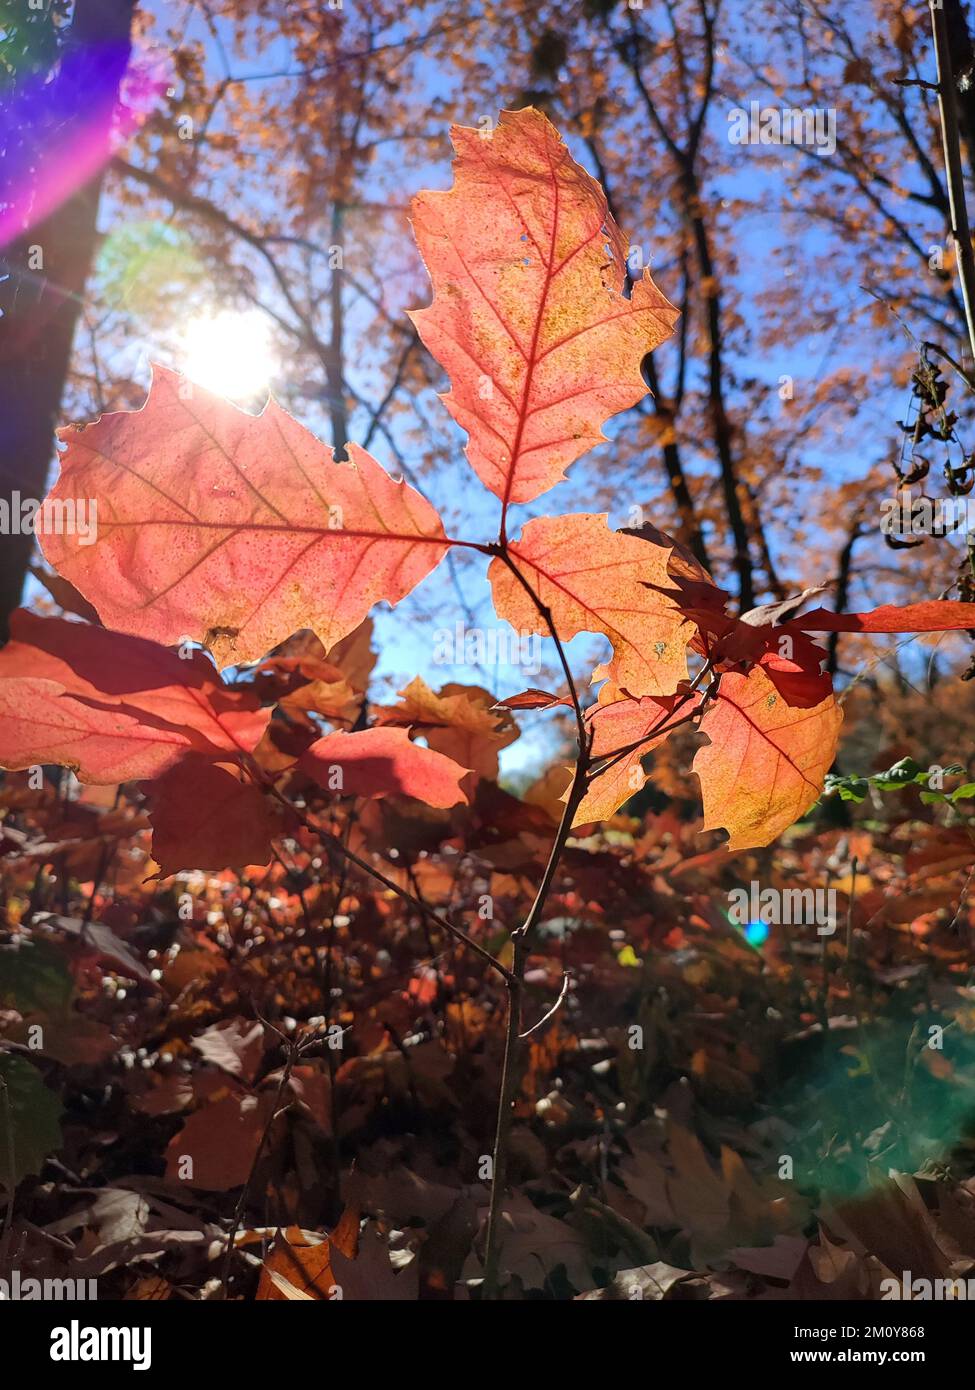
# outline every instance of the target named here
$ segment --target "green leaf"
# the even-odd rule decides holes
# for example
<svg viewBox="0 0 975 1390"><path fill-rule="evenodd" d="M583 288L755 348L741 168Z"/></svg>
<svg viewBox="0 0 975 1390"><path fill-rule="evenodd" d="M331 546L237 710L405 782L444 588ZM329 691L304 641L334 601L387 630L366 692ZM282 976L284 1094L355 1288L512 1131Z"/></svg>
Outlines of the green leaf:
<svg viewBox="0 0 975 1390"><path fill-rule="evenodd" d="M68 1010L74 983L62 950L49 941L39 940L23 940L16 946L0 947L0 1004L15 1008L21 1014L41 1013L50 1016L62 1015Z"/></svg>
<svg viewBox="0 0 975 1390"><path fill-rule="evenodd" d="M20 1056L0 1052L0 1185L10 1193L28 1174L39 1174L47 1156L61 1147L62 1139L60 1120L63 1110L59 1097L46 1086L37 1068Z"/></svg>
<svg viewBox="0 0 975 1390"><path fill-rule="evenodd" d="M841 777L828 774L825 781L824 794L838 793L842 800L860 803L865 799L869 789L868 780L855 775L846 777Z"/></svg>
<svg viewBox="0 0 975 1390"><path fill-rule="evenodd" d="M870 779L881 791L900 789L906 786L919 783L927 784L929 773L929 769L923 769L911 757L906 757L887 770Z"/></svg>
<svg viewBox="0 0 975 1390"><path fill-rule="evenodd" d="M969 782L959 787L950 793L949 799L953 803L959 800L975 797L975 782Z"/></svg>

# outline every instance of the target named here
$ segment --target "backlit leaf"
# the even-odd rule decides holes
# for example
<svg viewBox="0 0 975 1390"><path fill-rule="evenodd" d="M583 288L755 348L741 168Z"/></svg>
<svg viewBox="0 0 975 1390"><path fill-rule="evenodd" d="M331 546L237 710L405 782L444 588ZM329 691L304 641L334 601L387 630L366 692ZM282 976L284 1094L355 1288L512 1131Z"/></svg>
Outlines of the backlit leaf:
<svg viewBox="0 0 975 1390"><path fill-rule="evenodd" d="M404 729L388 727L370 729L349 733L342 731L329 734L312 745L299 760L299 767L322 786L338 795L361 797L381 797L397 793L414 797L433 807L448 807L468 800L459 783L468 770L442 754L413 743Z"/></svg>
<svg viewBox="0 0 975 1390"><path fill-rule="evenodd" d="M97 503L97 534L93 544L75 535L46 534L43 546L47 560L94 605L105 625L171 645L187 637L207 644L221 667L259 658L298 629L310 626L327 647L350 635L377 601L399 602L437 565L448 545L438 513L413 488L392 479L370 455L352 443L349 463L341 463L272 399L257 418L156 365L148 399L141 411L107 414L86 428L70 427L59 432L67 447L52 499L84 497Z"/></svg>
<svg viewBox="0 0 975 1390"><path fill-rule="evenodd" d="M700 778L704 804L704 829L724 828L729 832L728 849L735 850L766 845L809 810L821 793L825 776L834 760L842 714L831 694L813 709L795 708L786 703L762 669L755 666L747 676L731 672L722 676L718 698L702 717L699 728L711 741L697 752L692 768Z"/></svg>
<svg viewBox="0 0 975 1390"><path fill-rule="evenodd" d="M678 314L645 271L625 298L627 240L612 218L602 188L572 158L556 130L539 110L503 111L493 132L454 126L454 187L446 192L422 192L412 201L413 230L434 287L433 304L412 314L421 339L450 375L451 390L444 400L455 420L468 433L467 456L481 480L506 504L531 501L562 479L568 466L604 438L601 427L609 417L635 404L648 392L640 370L641 359L670 335Z"/></svg>
<svg viewBox="0 0 975 1390"><path fill-rule="evenodd" d="M633 696L670 694L687 675L686 646L694 630L670 598L647 583L668 587L668 549L627 532L613 532L608 526L605 514L574 514L530 520L510 549L513 562L551 615L562 642L582 631L605 634L613 644L614 658L594 672L594 680L606 677ZM518 630L548 635L549 630L532 599L501 559L494 559L489 569L496 611Z"/></svg>
<svg viewBox="0 0 975 1390"><path fill-rule="evenodd" d="M57 763L73 768L82 781L107 784L156 777L191 751L212 758L227 758L251 751L263 734L269 715L250 694L228 690L204 653L191 651L185 659L155 643L101 628L19 611L11 618L12 639L0 653L0 766L19 769L42 763Z"/></svg>

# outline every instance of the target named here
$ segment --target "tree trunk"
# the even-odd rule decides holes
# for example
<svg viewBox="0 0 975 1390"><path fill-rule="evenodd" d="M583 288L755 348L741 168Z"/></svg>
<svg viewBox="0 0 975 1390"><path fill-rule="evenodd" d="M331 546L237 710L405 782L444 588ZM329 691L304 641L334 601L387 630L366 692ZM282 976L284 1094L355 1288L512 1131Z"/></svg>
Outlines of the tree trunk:
<svg viewBox="0 0 975 1390"><path fill-rule="evenodd" d="M113 113L131 52L130 30L134 0L76 0L73 19L60 42L58 76L46 86L43 68L23 75L16 119L23 123L16 149L12 133L4 150L3 197L0 202L0 289L0 520L5 512L10 519L0 543L0 643L7 641L9 614L19 605L34 536L17 534L18 499L42 498L54 449L54 435L76 325L95 248L97 207L110 148Z"/></svg>
<svg viewBox="0 0 975 1390"><path fill-rule="evenodd" d="M975 53L965 7L961 0L943 0L943 4L952 72L955 80L957 105L962 138L965 147L970 178L975 178Z"/></svg>

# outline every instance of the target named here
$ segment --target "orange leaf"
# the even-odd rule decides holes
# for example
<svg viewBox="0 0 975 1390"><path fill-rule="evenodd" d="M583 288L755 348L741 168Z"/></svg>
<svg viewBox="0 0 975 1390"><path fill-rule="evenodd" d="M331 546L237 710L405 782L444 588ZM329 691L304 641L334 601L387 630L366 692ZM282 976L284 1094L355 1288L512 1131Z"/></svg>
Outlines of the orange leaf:
<svg viewBox="0 0 975 1390"><path fill-rule="evenodd" d="M42 544L48 561L94 605L105 625L173 645L187 637L207 644L221 667L260 657L299 628L311 627L327 647L350 634L377 601L399 602L437 565L448 545L438 514L414 489L394 480L359 446L349 445L350 463L341 463L273 400L256 418L157 365L143 410L105 415L90 426L59 431L67 446L51 498L86 497L98 505L95 543L82 545L78 536L47 534Z"/></svg>
<svg viewBox="0 0 975 1390"><path fill-rule="evenodd" d="M765 846L812 807L822 790L825 775L834 760L842 714L831 694L813 709L790 707L760 667L753 668L746 677L730 671L722 676L717 699L702 717L699 728L711 741L697 752L693 766L701 781L704 804L704 830L723 827L729 831L728 850Z"/></svg>
<svg viewBox="0 0 975 1390"><path fill-rule="evenodd" d="M257 1294L257 1300L328 1300L335 1297L337 1285L331 1266L331 1243L327 1237L316 1240L305 1235L300 1229L291 1228L286 1232L279 1233L269 1254L263 1263Z"/></svg>
<svg viewBox="0 0 975 1390"><path fill-rule="evenodd" d="M58 618L43 618L22 610L11 617L11 640L0 654L0 766L16 769L47 762L73 767L82 781L110 784L158 776L190 752L223 760L254 749L270 718L251 695L227 689L205 655L195 651L186 660L153 642Z"/></svg>
<svg viewBox="0 0 975 1390"><path fill-rule="evenodd" d="M519 731L510 714L495 707L495 698L481 687L450 683L436 693L417 676L400 694L402 704L378 711L377 722L411 727L424 735L430 747L486 778L493 779L498 775L498 752L519 738Z"/></svg>
<svg viewBox="0 0 975 1390"><path fill-rule="evenodd" d="M975 629L975 604L943 600L928 600L920 603L902 606L884 605L864 613L838 614L822 609L817 609L790 622L788 626L807 632L878 632L900 633Z"/></svg>
<svg viewBox="0 0 975 1390"><path fill-rule="evenodd" d="M592 757L600 757L646 738L655 726L665 723L674 700L648 697L637 700L628 698L612 687L606 686L600 692L599 703L586 713L586 722L593 729ZM641 766L641 759L669 735L651 739L623 756L594 780L581 803L574 819L575 826L609 818L650 779Z"/></svg>
<svg viewBox="0 0 975 1390"><path fill-rule="evenodd" d="M604 438L600 427L610 416L635 404L648 392L640 370L641 359L670 335L678 314L645 273L624 297L628 242L612 218L600 185L572 159L556 130L540 111L501 112L499 127L490 132L457 126L451 132L456 154L452 190L420 193L411 204L414 233L435 290L432 305L411 315L424 343L449 374L452 388L444 401L456 421L468 434L467 457L480 478L506 505L534 500L564 477L566 467Z"/></svg>
<svg viewBox="0 0 975 1390"><path fill-rule="evenodd" d="M605 634L613 644L614 660L596 669L594 680L606 677L633 696L671 694L687 675L686 644L694 630L669 597L647 584L668 587L668 549L631 533L611 531L605 514L574 514L529 521L509 551L520 572L549 611L561 640L566 641L582 631ZM502 560L496 558L488 569L497 613L519 629L548 635L548 628L530 597Z"/></svg>
<svg viewBox="0 0 975 1390"><path fill-rule="evenodd" d="M390 727L369 729L350 733L341 731L327 735L312 745L299 760L299 768L322 786L341 795L376 798L398 793L414 797L433 807L448 807L468 800L459 783L468 770L442 754L413 743L404 729Z"/></svg>

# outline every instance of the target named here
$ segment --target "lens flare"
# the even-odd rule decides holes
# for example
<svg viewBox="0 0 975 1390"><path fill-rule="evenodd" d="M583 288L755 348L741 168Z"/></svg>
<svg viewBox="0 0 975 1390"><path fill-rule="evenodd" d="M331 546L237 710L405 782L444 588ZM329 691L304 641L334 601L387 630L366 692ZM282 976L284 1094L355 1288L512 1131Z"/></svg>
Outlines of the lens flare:
<svg viewBox="0 0 975 1390"><path fill-rule="evenodd" d="M246 312L224 311L199 316L188 323L181 337L180 366L187 377L204 388L234 400L248 401L268 390L278 365L266 316L255 310Z"/></svg>

